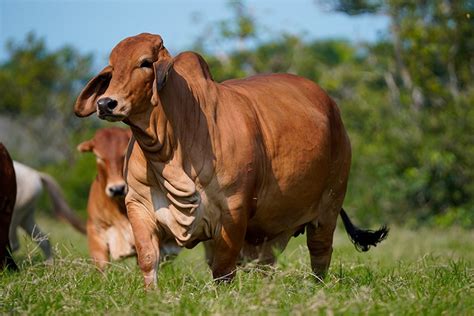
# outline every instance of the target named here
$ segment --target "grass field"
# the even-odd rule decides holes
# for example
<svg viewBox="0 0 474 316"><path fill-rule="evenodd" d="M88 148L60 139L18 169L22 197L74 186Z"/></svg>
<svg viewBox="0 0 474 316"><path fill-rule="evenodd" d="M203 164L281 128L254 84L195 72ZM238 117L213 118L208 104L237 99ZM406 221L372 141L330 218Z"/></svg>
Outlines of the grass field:
<svg viewBox="0 0 474 316"><path fill-rule="evenodd" d="M18 273L0 272L0 313L37 314L173 314L220 315L249 314L264 315L268 314L299 315L329 314L408 315L474 315L474 231L465 231L453 228L448 230L423 230L415 231L393 227L387 240L367 253L358 253L349 242L342 228L337 228L332 263L329 274L323 283L316 283L310 272L308 255L303 235L292 240L275 267L262 269L254 266L248 266L240 269L234 282L230 284L215 285L203 257L203 249L184 250L174 262L162 264L159 273L158 290L147 292L143 290L141 275L133 258L112 264L105 275L98 273L88 259L85 238L76 233L68 225L41 217L40 224L48 232L55 247L56 257L54 264L46 265L41 262L41 254L34 244L23 239L22 250L14 255L22 270Z"/></svg>

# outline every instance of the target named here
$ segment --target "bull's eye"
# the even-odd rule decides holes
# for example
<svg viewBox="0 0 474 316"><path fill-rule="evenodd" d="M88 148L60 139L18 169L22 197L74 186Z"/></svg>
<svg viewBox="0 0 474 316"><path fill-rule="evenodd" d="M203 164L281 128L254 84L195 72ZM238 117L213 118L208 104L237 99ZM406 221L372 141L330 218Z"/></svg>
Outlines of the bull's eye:
<svg viewBox="0 0 474 316"><path fill-rule="evenodd" d="M140 64L140 68L152 68L153 64L152 61L148 60L143 60Z"/></svg>

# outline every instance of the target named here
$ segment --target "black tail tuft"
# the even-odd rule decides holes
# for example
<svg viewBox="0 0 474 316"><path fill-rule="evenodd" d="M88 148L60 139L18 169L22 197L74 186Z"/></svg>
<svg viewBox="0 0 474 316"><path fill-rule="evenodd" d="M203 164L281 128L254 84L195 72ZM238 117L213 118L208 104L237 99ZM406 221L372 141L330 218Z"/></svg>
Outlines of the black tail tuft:
<svg viewBox="0 0 474 316"><path fill-rule="evenodd" d="M384 224L380 229L375 231L371 230L364 230L359 228L353 224L344 210L345 209L341 209L340 214L345 228L352 242L355 246L357 250L362 251L368 251L372 245L375 247L378 243L382 241L388 236L389 228Z"/></svg>

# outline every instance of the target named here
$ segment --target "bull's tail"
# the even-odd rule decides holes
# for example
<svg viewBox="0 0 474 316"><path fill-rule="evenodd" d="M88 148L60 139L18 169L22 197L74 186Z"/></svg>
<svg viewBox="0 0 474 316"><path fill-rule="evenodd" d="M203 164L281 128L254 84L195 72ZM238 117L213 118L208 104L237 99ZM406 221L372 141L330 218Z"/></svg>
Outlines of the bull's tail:
<svg viewBox="0 0 474 316"><path fill-rule="evenodd" d="M352 242L355 246L357 250L362 251L368 251L371 246L375 246L382 241L388 236L389 228L384 224L380 229L375 231L371 230L367 230L361 229L354 225L349 218L344 209L341 209L340 213L345 229L349 236Z"/></svg>
<svg viewBox="0 0 474 316"><path fill-rule="evenodd" d="M53 203L53 211L54 215L69 222L75 229L84 234L86 234L85 222L81 220L69 206L65 200L62 193L60 188L56 181L50 176L44 173L39 173L41 180Z"/></svg>

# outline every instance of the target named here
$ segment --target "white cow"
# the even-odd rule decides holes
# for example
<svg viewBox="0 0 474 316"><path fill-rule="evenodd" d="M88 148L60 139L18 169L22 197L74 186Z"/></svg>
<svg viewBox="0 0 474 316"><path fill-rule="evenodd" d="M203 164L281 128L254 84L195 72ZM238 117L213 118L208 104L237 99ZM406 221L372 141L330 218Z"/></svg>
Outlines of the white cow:
<svg viewBox="0 0 474 316"><path fill-rule="evenodd" d="M18 250L19 244L17 232L18 227L22 227L39 245L45 256L46 260L50 261L52 258L52 250L47 235L41 231L35 221L34 214L36 204L42 192L44 187L48 193L53 204L53 211L55 215L68 221L79 231L85 234L85 225L73 212L66 202L56 181L50 176L44 173L38 171L18 162L14 160L14 167L16 175L17 189L17 195L9 231L9 238L12 251Z"/></svg>

